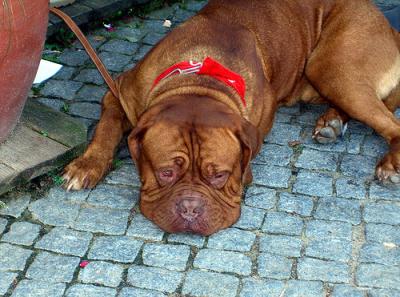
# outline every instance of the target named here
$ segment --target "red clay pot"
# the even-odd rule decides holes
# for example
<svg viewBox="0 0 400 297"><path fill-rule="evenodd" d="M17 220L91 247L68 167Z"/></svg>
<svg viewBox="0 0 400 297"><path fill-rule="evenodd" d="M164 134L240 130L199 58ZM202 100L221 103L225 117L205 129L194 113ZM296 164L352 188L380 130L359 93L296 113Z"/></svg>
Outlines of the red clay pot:
<svg viewBox="0 0 400 297"><path fill-rule="evenodd" d="M48 6L49 0L3 0L0 6L0 143L5 139L17 123L38 68L45 39L48 22Z"/></svg>

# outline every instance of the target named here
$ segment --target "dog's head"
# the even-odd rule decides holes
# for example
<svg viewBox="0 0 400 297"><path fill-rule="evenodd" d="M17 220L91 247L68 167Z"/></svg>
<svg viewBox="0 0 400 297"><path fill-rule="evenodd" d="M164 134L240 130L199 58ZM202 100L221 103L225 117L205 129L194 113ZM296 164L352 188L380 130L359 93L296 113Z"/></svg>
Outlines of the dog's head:
<svg viewBox="0 0 400 297"><path fill-rule="evenodd" d="M143 214L167 232L191 232L208 235L234 224L240 216L240 203L244 184L251 182L250 160L260 146L257 129L226 106L206 97L187 96L167 99L167 103L155 105L141 116L137 126L131 133L128 141L131 154L138 168L142 184L140 207Z"/></svg>

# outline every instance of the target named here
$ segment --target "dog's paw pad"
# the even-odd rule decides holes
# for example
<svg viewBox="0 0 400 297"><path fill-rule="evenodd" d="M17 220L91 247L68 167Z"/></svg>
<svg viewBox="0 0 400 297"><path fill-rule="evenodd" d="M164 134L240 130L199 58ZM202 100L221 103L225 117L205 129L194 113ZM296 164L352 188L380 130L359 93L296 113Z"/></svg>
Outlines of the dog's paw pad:
<svg viewBox="0 0 400 297"><path fill-rule="evenodd" d="M346 130L346 128L347 124L343 126L343 122L339 119L334 119L325 123L324 126L317 126L314 131L313 135L313 139L314 139L318 142L324 144L332 143L336 142L338 136L343 135Z"/></svg>
<svg viewBox="0 0 400 297"><path fill-rule="evenodd" d="M385 183L400 184L400 162L399 157L397 154L393 153L389 153L381 160L376 169L376 176L378 180Z"/></svg>

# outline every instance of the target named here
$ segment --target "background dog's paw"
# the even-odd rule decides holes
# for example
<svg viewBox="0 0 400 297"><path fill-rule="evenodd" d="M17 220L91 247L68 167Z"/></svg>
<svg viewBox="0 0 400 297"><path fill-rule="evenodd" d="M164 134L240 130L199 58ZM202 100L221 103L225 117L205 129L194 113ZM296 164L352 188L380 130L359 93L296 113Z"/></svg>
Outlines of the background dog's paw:
<svg viewBox="0 0 400 297"><path fill-rule="evenodd" d="M93 157L85 157L81 156L70 163L70 164L65 167L63 176L64 182L64 187L67 191L74 190L78 190L95 187L96 185L101 179L109 168L109 162L105 162Z"/></svg>
<svg viewBox="0 0 400 297"><path fill-rule="evenodd" d="M400 184L400 154L398 153L394 153L390 152L380 161L376 168L376 176L380 182L387 182L396 184Z"/></svg>
<svg viewBox="0 0 400 297"><path fill-rule="evenodd" d="M347 125L347 124L343 125L343 121L338 118L334 118L336 119L333 119L323 123L324 124L317 123L312 137L318 142L324 144L336 142L338 136L343 135L346 129Z"/></svg>

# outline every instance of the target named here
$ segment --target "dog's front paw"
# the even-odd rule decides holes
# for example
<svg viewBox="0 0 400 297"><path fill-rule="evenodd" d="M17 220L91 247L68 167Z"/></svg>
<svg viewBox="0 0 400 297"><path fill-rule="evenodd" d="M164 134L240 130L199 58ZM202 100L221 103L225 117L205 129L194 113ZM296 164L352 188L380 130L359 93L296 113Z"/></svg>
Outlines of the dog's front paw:
<svg viewBox="0 0 400 297"><path fill-rule="evenodd" d="M110 168L111 162L105 161L95 157L85 157L83 156L76 159L69 164L65 167L63 176L64 182L64 187L68 190L78 190L95 187L108 170Z"/></svg>
<svg viewBox="0 0 400 297"><path fill-rule="evenodd" d="M336 142L338 136L343 135L345 132L347 128L347 123L343 125L343 121L339 118L335 118L328 121L318 122L314 130L313 135L312 137L318 142L323 144L332 143Z"/></svg>
<svg viewBox="0 0 400 297"><path fill-rule="evenodd" d="M396 184L400 184L400 154L398 151L397 153L393 152L389 152L379 163L376 168L376 177L382 182L388 182Z"/></svg>

